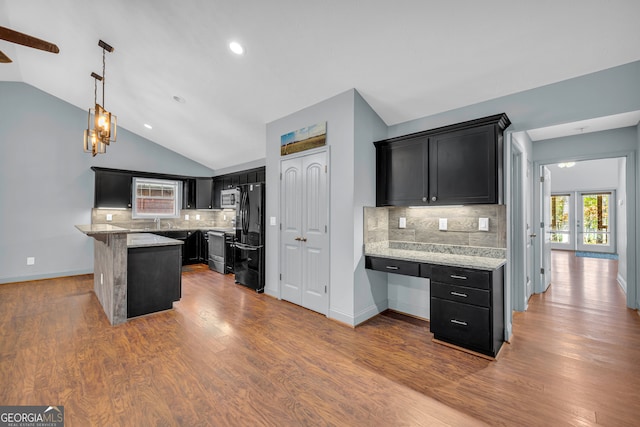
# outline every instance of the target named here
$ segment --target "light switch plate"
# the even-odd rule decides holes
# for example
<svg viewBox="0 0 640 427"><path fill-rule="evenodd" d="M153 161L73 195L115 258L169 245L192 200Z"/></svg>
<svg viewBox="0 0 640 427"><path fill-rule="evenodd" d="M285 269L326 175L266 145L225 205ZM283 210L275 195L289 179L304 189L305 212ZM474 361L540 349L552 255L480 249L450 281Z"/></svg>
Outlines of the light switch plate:
<svg viewBox="0 0 640 427"><path fill-rule="evenodd" d="M489 229L489 219L487 218L479 218L479 225L478 227L479 231L488 231Z"/></svg>
<svg viewBox="0 0 640 427"><path fill-rule="evenodd" d="M399 220L399 228L402 229L406 228L406 218L404 217L400 217Z"/></svg>
<svg viewBox="0 0 640 427"><path fill-rule="evenodd" d="M439 221L439 230L444 231L448 230L447 229L447 218L440 218Z"/></svg>
<svg viewBox="0 0 640 427"><path fill-rule="evenodd" d="M113 215L111 214L106 214L106 221L112 221L112 219Z"/></svg>
<svg viewBox="0 0 640 427"><path fill-rule="evenodd" d="M200 215L198 214L196 214L196 220L200 220Z"/></svg>
<svg viewBox="0 0 640 427"><path fill-rule="evenodd" d="M187 221L189 220L189 215L187 214L184 215L184 220L188 220Z"/></svg>
<svg viewBox="0 0 640 427"><path fill-rule="evenodd" d="M35 257L27 257L27 265L34 265L35 263Z"/></svg>
<svg viewBox="0 0 640 427"><path fill-rule="evenodd" d="M270 224L271 226L275 226L276 224L276 217L272 216L270 218Z"/></svg>

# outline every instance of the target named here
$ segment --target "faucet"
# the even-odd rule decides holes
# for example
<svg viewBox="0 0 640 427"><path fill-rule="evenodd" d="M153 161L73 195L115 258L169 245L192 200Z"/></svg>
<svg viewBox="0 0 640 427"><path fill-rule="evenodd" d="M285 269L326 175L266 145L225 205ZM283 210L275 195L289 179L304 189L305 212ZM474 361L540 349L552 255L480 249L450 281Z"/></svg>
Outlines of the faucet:
<svg viewBox="0 0 640 427"><path fill-rule="evenodd" d="M158 217L157 216L154 220L154 222L156 225L156 229L159 230L160 230L161 226L160 222L160 218Z"/></svg>

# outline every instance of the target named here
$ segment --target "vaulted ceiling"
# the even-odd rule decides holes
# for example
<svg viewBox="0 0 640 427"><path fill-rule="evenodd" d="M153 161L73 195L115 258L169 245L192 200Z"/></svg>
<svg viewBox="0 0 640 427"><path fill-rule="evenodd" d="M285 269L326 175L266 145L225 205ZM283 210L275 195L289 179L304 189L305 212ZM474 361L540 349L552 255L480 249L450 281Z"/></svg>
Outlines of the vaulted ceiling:
<svg viewBox="0 0 640 427"><path fill-rule="evenodd" d="M180 0L112 0L106 3L92 0L0 0L0 25L56 43L61 49L58 56L0 40L0 49L15 61L10 64L0 64L0 81L23 81L85 110L93 103L93 71L102 74L102 51L97 44L100 38L116 48L107 58L105 107L118 115L118 125L216 170L265 157L265 124L355 87L388 125L399 123L623 64L640 60L640 2L636 0L552 0L536 1L488 0L478 1L338 0L310 1L288 0ZM227 45L235 39L247 49L243 56L232 54Z"/></svg>

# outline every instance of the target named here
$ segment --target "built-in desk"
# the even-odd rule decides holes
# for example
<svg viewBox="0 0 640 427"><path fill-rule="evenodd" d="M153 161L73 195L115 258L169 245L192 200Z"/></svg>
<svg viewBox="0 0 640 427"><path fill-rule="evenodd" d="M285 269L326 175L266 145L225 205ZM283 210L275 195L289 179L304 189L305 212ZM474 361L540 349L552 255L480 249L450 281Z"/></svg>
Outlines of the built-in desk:
<svg viewBox="0 0 640 427"><path fill-rule="evenodd" d="M496 357L504 341L504 266L506 262L503 249L465 247L461 246L429 244L410 242L382 242L365 246L365 267L369 269L430 279L430 329L434 336L435 341L453 346L492 358Z"/></svg>

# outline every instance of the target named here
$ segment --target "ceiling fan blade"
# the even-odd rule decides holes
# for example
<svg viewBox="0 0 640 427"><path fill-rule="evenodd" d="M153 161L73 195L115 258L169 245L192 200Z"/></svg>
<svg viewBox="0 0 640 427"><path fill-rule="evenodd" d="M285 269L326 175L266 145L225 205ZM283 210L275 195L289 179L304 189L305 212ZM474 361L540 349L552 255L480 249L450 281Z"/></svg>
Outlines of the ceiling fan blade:
<svg viewBox="0 0 640 427"><path fill-rule="evenodd" d="M0 26L0 39L19 44L29 47L53 53L59 53L59 48L54 44L23 33Z"/></svg>
<svg viewBox="0 0 640 427"><path fill-rule="evenodd" d="M0 63L10 63L13 61L1 51L0 52Z"/></svg>

